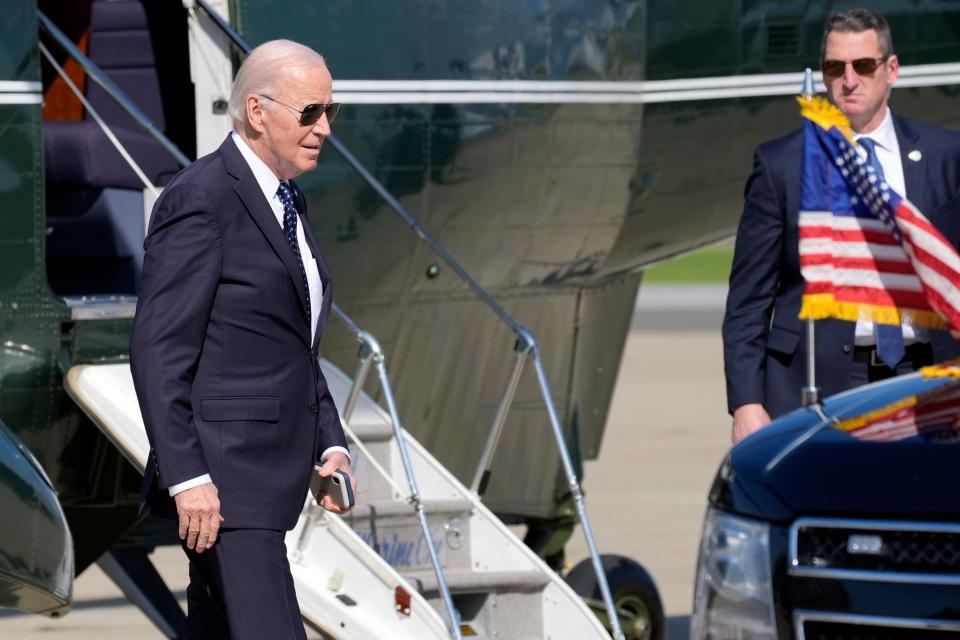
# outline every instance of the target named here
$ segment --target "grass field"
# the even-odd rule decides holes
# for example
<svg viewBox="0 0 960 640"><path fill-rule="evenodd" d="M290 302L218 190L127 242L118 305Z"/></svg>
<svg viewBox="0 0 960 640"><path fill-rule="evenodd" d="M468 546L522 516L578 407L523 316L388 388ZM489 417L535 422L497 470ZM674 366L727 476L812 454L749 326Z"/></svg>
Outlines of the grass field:
<svg viewBox="0 0 960 640"><path fill-rule="evenodd" d="M685 256L657 265L646 270L643 282L647 284L724 284L728 281L733 254L733 244L724 244L706 248Z"/></svg>

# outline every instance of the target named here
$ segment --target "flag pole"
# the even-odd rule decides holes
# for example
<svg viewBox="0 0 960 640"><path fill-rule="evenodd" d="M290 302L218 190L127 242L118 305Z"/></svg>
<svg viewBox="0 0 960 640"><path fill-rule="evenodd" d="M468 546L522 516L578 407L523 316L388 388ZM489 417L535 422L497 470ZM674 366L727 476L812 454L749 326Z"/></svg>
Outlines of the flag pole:
<svg viewBox="0 0 960 640"><path fill-rule="evenodd" d="M814 426L805 430L790 442L766 465L764 473L769 474L796 449L834 421L824 414L820 398L820 389L816 386L815 363L815 327L813 317L807 317L807 363L808 385L801 390L802 406L811 408L820 418L820 422ZM802 96L809 99L814 96L813 78L811 68L806 68L802 91Z"/></svg>
<svg viewBox="0 0 960 640"><path fill-rule="evenodd" d="M815 330L814 321L811 316L807 321L807 375L808 385L802 389L801 399L803 407L820 406L820 389L816 384L815 361ZM806 68L802 91L802 95L806 98L812 98L814 94L813 74L811 68Z"/></svg>

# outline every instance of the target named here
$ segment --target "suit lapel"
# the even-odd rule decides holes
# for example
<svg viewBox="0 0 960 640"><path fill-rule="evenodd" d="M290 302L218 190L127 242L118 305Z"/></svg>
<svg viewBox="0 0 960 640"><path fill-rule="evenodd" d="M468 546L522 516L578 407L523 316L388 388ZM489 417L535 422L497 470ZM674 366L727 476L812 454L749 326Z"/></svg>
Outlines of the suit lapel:
<svg viewBox="0 0 960 640"><path fill-rule="evenodd" d="M229 137L219 148L228 171L238 180L235 190L250 215L276 254L284 264L293 282L303 316L306 317L306 302L302 284L303 277L300 269L273 212L253 174L240 152ZM306 342L310 342L308 333ZM309 317L306 324L309 325Z"/></svg>
<svg viewBox="0 0 960 640"><path fill-rule="evenodd" d="M897 135L901 161L904 177L906 196L920 211L925 211L927 207L926 196L924 187L925 181L925 164L922 159L922 151L918 146L918 137L910 126L908 122L892 114ZM918 159L911 159L911 156Z"/></svg>

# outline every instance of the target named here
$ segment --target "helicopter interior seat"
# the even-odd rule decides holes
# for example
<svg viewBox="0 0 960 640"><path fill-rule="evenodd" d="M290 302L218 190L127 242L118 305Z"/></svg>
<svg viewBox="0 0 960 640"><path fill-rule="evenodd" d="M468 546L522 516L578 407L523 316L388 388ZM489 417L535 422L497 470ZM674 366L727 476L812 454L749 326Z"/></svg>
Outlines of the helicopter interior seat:
<svg viewBox="0 0 960 640"><path fill-rule="evenodd" d="M105 135L90 113L85 112L81 120L50 120L43 122L47 196L47 268L51 289L63 296L137 293L143 257L144 219L144 184ZM186 121L193 127L193 93L186 56L186 24L176 27L167 15L157 15L159 3L142 0L92 0L89 17L89 58L145 113L157 128L171 137L171 132L184 131ZM154 185L161 187L181 168L172 155L140 126L105 90L88 77L84 92L88 101ZM185 146L181 137L181 149L192 147L192 130ZM167 126L172 119L181 123L176 126Z"/></svg>

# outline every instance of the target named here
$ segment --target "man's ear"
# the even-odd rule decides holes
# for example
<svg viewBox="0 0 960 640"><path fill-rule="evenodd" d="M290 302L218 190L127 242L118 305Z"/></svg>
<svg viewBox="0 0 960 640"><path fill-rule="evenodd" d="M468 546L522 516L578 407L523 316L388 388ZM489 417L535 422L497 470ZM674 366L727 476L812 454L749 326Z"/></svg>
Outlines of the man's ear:
<svg viewBox="0 0 960 640"><path fill-rule="evenodd" d="M259 133L264 133L264 128L263 120L264 110L260 98L254 94L249 94L246 98L245 105L247 121L251 127Z"/></svg>
<svg viewBox="0 0 960 640"><path fill-rule="evenodd" d="M898 58L896 54L892 54L888 60L888 79L887 77L888 86L892 86L896 81L898 79L900 67Z"/></svg>

